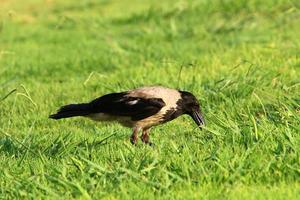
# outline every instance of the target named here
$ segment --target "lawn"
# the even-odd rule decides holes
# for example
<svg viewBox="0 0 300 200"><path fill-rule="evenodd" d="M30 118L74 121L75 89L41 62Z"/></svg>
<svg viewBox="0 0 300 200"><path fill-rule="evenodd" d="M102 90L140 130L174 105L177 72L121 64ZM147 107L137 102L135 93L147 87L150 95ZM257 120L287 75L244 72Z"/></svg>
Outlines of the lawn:
<svg viewBox="0 0 300 200"><path fill-rule="evenodd" d="M300 199L300 0L201 0L197 1L153 0L84 0L80 1L66 0L0 0L0 199L238 199ZM150 137L156 146L152 147L139 142L137 146L131 146L129 138L132 131L117 124L103 124L80 118L66 119L55 122L47 117L63 104L85 102L107 93L127 90L145 85L162 85L192 92L200 101L207 125L201 132L189 117L181 117L167 124L153 128Z"/></svg>

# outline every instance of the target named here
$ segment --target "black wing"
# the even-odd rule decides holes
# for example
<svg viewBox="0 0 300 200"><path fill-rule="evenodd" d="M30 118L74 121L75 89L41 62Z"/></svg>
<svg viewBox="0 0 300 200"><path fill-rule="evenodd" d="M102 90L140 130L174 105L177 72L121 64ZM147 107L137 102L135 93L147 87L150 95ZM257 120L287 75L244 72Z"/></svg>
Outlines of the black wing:
<svg viewBox="0 0 300 200"><path fill-rule="evenodd" d="M143 119L155 114L159 112L165 105L164 101L160 98L152 98L134 97L128 96L128 92L124 92L120 93L113 93L105 95L94 100L90 104L91 108L91 112L96 113L100 112L105 113L112 115L119 116L127 116L131 117L131 119L135 121Z"/></svg>

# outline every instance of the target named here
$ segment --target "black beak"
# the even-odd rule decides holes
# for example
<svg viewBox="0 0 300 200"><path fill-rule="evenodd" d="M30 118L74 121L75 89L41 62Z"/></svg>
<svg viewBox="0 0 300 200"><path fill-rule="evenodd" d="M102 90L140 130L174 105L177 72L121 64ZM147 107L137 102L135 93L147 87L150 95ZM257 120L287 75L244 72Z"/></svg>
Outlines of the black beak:
<svg viewBox="0 0 300 200"><path fill-rule="evenodd" d="M197 125L201 128L201 126L204 126L205 124L205 123L204 119L202 115L199 111L193 111L191 115L191 116Z"/></svg>

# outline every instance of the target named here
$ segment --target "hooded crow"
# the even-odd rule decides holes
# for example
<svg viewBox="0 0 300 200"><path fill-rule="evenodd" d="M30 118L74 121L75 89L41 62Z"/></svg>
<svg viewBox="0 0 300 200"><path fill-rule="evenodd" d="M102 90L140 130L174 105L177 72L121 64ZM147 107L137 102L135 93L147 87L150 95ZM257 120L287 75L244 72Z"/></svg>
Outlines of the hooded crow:
<svg viewBox="0 0 300 200"><path fill-rule="evenodd" d="M138 133L141 129L142 133L141 139L145 144L150 143L149 138L149 131L151 127L170 121L181 115L186 114L190 116L200 128L205 124L200 108L199 103L195 96L191 92L182 91L160 86L149 86L118 93L110 93L95 99L88 103L72 104L62 106L56 113L49 116L50 118L55 119L68 118L70 117L81 116L90 118L96 121L114 121L118 122L124 126L132 128L133 132L130 140L132 144L136 144L138 139Z"/></svg>

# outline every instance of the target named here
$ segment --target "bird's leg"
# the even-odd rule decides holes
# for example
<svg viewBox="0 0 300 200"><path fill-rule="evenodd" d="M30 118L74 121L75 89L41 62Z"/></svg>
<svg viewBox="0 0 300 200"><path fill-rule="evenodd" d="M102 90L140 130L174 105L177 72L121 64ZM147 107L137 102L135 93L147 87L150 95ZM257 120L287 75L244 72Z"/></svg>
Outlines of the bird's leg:
<svg viewBox="0 0 300 200"><path fill-rule="evenodd" d="M134 127L133 130L133 132L130 139L131 143L135 145L137 143L138 137L139 128L138 127Z"/></svg>
<svg viewBox="0 0 300 200"><path fill-rule="evenodd" d="M151 129L144 129L142 133L141 139L143 143L144 142L146 144L151 144L149 136L149 130Z"/></svg>

